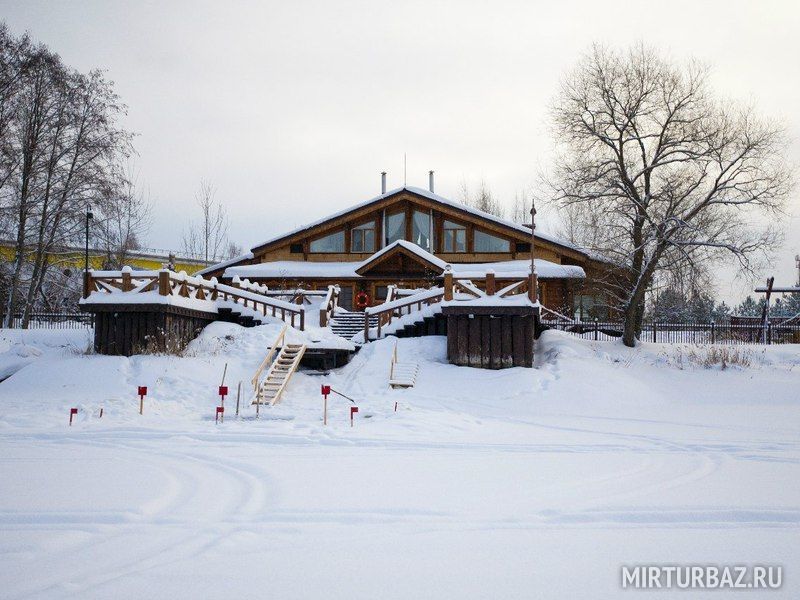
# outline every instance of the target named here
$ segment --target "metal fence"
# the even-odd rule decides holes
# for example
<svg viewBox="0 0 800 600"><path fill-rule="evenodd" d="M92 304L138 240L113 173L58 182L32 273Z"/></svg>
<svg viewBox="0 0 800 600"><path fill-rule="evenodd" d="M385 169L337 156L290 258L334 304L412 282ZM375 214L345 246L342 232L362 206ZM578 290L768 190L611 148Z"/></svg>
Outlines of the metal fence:
<svg viewBox="0 0 800 600"><path fill-rule="evenodd" d="M717 344L773 344L800 343L800 323L782 324L769 323L765 331L761 325L720 323L664 323L650 322L644 324L639 340L664 343ZM544 321L543 325L549 328L567 332L585 339L604 341L617 339L622 336L623 326L621 322L595 321L588 322Z"/></svg>
<svg viewBox="0 0 800 600"><path fill-rule="evenodd" d="M27 328L34 329L67 329L90 328L94 327L94 315L89 313L71 312L40 312L32 314ZM12 328L22 328L23 314L14 314L10 326ZM2 315L0 322L1 325L6 320Z"/></svg>

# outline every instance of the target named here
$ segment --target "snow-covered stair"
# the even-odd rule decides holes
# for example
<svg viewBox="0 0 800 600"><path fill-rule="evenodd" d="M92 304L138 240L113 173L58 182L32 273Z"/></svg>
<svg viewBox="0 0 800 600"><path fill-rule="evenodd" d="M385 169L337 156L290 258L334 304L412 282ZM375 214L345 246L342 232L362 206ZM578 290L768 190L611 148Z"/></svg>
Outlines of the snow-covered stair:
<svg viewBox="0 0 800 600"><path fill-rule="evenodd" d="M419 370L419 364L415 362L399 363L400 362L394 364L390 375L389 384L393 387L404 387L402 388L411 387L415 385Z"/></svg>
<svg viewBox="0 0 800 600"><path fill-rule="evenodd" d="M364 331L364 312L359 312L337 311L330 321L330 327L333 333L347 339L351 339L356 334ZM369 318L370 327L377 327L378 321L378 316Z"/></svg>
<svg viewBox="0 0 800 600"><path fill-rule="evenodd" d="M419 372L419 364L413 361L405 362L398 362L397 343L395 343L394 349L392 354L392 358L390 370L389 381L390 386L394 388L406 388L414 386Z"/></svg>
<svg viewBox="0 0 800 600"><path fill-rule="evenodd" d="M273 405L279 401L281 395L293 374L297 369L307 346L298 344L284 344L271 366L265 378L259 385L257 393L253 403Z"/></svg>

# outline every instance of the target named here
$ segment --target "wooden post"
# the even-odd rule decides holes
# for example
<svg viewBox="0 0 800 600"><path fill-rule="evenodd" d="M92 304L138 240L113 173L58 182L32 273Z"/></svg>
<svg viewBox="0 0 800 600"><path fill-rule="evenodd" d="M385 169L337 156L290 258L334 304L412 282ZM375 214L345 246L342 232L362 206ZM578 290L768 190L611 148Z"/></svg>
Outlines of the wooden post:
<svg viewBox="0 0 800 600"><path fill-rule="evenodd" d="M496 294L496 284L495 275L494 271L489 270L486 274L485 289L487 296L491 296Z"/></svg>
<svg viewBox="0 0 800 600"><path fill-rule="evenodd" d="M133 285L131 279L131 275L129 267L125 267L122 271L122 291L125 292L133 290Z"/></svg>
<svg viewBox="0 0 800 600"><path fill-rule="evenodd" d="M538 278L536 274L532 272L529 276L528 288L528 294L530 301L536 303L538 300Z"/></svg>
<svg viewBox="0 0 800 600"><path fill-rule="evenodd" d="M710 324L711 338L711 343L714 344L716 339L715 332L715 322L712 321Z"/></svg>
<svg viewBox="0 0 800 600"><path fill-rule="evenodd" d="M88 298L90 291L93 286L92 273L89 271L84 271L83 293L83 297Z"/></svg>
<svg viewBox="0 0 800 600"><path fill-rule="evenodd" d="M320 311L319 317L320 327L326 327L327 325L327 313L326 306L325 308L321 308Z"/></svg>
<svg viewBox="0 0 800 600"><path fill-rule="evenodd" d="M242 383L243 382L239 381L237 390L237 394L236 407L235 415L238 419L239 416L240 404L241 389Z"/></svg>
<svg viewBox="0 0 800 600"><path fill-rule="evenodd" d="M453 301L453 276L452 271L449 265L445 268L444 277L444 301Z"/></svg>
<svg viewBox="0 0 800 600"><path fill-rule="evenodd" d="M300 313L300 330L304 332L305 318L305 310L303 309Z"/></svg>
<svg viewBox="0 0 800 600"><path fill-rule="evenodd" d="M159 295L166 296L170 294L170 275L169 271L165 270L160 270L158 276L158 285Z"/></svg>
<svg viewBox="0 0 800 600"><path fill-rule="evenodd" d="M365 309L364 314L364 343L367 343L369 340L369 314L368 314Z"/></svg>
<svg viewBox="0 0 800 600"><path fill-rule="evenodd" d="M598 320L596 317L594 320L594 340L596 341L598 340L599 330L599 325Z"/></svg>

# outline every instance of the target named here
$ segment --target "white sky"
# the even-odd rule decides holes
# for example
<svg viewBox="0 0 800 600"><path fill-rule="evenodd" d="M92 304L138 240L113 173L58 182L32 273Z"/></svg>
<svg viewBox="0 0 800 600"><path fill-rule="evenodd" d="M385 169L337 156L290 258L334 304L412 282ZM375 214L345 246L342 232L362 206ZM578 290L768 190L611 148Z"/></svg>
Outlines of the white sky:
<svg viewBox="0 0 800 600"><path fill-rule="evenodd" d="M593 40L623 46L643 40L677 59L696 57L712 65L714 86L720 95L754 102L764 114L784 118L792 140L790 161L800 165L800 4L792 0L755 2L430 2L80 2L0 1L0 15L17 34L25 30L61 54L68 64L84 70L94 67L107 69L129 111L126 126L137 133L137 168L155 203L154 223L147 240L152 247L179 249L181 228L194 211L193 196L202 177L212 181L229 210L232 236L244 247L378 194L380 170L389 171L389 188L402 185L404 152L408 153L408 184L427 187L427 170L436 170L436 193L457 198L461 180L476 183L483 177L497 197L511 204L515 192L531 187L538 169L549 162L551 147L545 112L561 77ZM764 271L783 285L795 282L794 255L800 251L799 203L795 194L785 224L786 244L772 267ZM726 300L738 299L753 286L733 278L732 271L721 276L717 293Z"/></svg>

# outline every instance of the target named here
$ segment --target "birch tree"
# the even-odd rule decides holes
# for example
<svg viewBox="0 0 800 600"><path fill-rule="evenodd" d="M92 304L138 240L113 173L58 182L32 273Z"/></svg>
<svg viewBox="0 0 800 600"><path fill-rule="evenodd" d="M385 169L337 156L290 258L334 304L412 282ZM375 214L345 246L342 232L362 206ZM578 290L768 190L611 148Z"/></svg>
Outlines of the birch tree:
<svg viewBox="0 0 800 600"><path fill-rule="evenodd" d="M228 236L228 218L224 206L216 200L216 189L209 181L202 180L195 198L200 211L200 219L191 222L183 235L183 250L187 255L203 257L205 264L209 265L226 255Z"/></svg>
<svg viewBox="0 0 800 600"><path fill-rule="evenodd" d="M693 61L678 67L642 45L621 53L595 45L565 80L552 108L552 122L558 150L556 164L550 182L556 204L571 215L589 236L586 245L611 261L609 290L624 318L623 343L633 347L642 328L645 293L659 273L679 265L704 267L725 257L734 257L743 269L752 268L754 260L775 248L781 233L769 220L779 215L791 187L792 174L784 160L786 143L780 124L759 117L752 108L716 100L710 90L707 68Z"/></svg>
<svg viewBox="0 0 800 600"><path fill-rule="evenodd" d="M2 233L14 241L14 261L3 265L5 325L9 324L13 314L21 309L25 328L36 305L41 300L43 287L50 276L61 279L64 273L56 268L73 260L69 246L82 242L84 217L88 206L101 206L115 180L116 164L130 153L130 135L116 124L125 109L101 71L81 73L64 65L59 56L43 45L33 45L26 37L14 38L5 27L0 27L0 59L3 69L0 79L0 209Z"/></svg>

